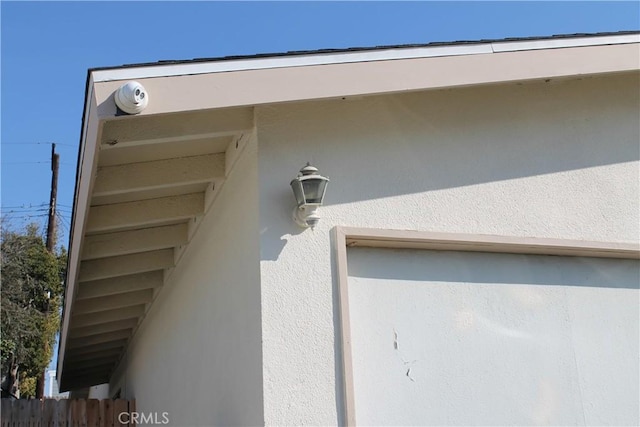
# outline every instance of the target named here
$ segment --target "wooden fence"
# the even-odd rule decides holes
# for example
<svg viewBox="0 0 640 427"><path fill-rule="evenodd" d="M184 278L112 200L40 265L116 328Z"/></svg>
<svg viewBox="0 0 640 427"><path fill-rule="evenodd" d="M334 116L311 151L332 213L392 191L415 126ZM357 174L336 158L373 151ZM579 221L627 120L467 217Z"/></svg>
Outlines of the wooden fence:
<svg viewBox="0 0 640 427"><path fill-rule="evenodd" d="M62 399L58 400L52 399L39 400L35 399L3 399L1 407L1 427L127 427L137 425L130 421L130 413L135 412L135 400L118 399L114 400L80 399Z"/></svg>

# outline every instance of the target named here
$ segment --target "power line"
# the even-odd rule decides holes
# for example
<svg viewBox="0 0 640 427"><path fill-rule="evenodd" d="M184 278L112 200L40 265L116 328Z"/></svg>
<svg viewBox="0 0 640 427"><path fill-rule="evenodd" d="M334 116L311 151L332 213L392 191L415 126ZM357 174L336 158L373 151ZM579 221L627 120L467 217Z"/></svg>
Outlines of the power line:
<svg viewBox="0 0 640 427"><path fill-rule="evenodd" d="M70 224L70 218L67 217L58 212L57 211L58 216L59 214L61 218L65 220L64 221L68 224Z"/></svg>
<svg viewBox="0 0 640 427"><path fill-rule="evenodd" d="M34 210L14 211L16 210L5 211L3 208L2 212L4 215L17 214L38 214L39 212L43 212L47 210L46 208L44 209L38 209Z"/></svg>
<svg viewBox="0 0 640 427"><path fill-rule="evenodd" d="M40 206L26 206L22 207L18 206L11 207L1 206L1 210L5 212L12 213L24 213L42 211L48 210L48 208L45 204ZM72 208L60 208L56 209L65 213L71 213L73 212Z"/></svg>
<svg viewBox="0 0 640 427"><path fill-rule="evenodd" d="M14 142L6 143L2 142L1 145L48 145L52 143L50 142L30 142L18 143ZM77 145L60 143L56 143L56 146L64 146L77 148Z"/></svg>
<svg viewBox="0 0 640 427"><path fill-rule="evenodd" d="M24 204L20 206L9 206L3 205L2 208L5 209L10 209L8 208L15 209L34 209L46 207L48 206L45 204Z"/></svg>
<svg viewBox="0 0 640 427"><path fill-rule="evenodd" d="M44 208L46 209L29 210L17 211L16 210L6 211L3 210L3 214L7 215L8 214L36 214L40 212L44 212L48 210L48 209Z"/></svg>
<svg viewBox="0 0 640 427"><path fill-rule="evenodd" d="M57 212L56 213L56 217L61 220L60 221L61 224L68 234L70 232L69 227L70 227L70 223L67 219L62 216Z"/></svg>
<svg viewBox="0 0 640 427"><path fill-rule="evenodd" d="M21 208L15 209L17 208L12 209L4 208L3 206L2 211L7 212L12 212L16 213L25 212L29 212L44 211L48 209L47 207L39 207L25 208Z"/></svg>
<svg viewBox="0 0 640 427"><path fill-rule="evenodd" d="M50 163L50 161L48 160L46 161L38 161L20 162L2 162L3 165L8 165L27 164L43 164Z"/></svg>
<svg viewBox="0 0 640 427"><path fill-rule="evenodd" d="M35 214L23 213L20 213L16 214L8 214L4 216L10 219L13 218L33 218L44 217L48 216L48 213Z"/></svg>
<svg viewBox="0 0 640 427"><path fill-rule="evenodd" d="M2 206L2 208L7 209L26 209L34 207L38 207L47 206L47 203L44 202L36 205L32 204L26 205L28 204L24 204L19 206Z"/></svg>
<svg viewBox="0 0 640 427"><path fill-rule="evenodd" d="M3 162L0 164L5 165L12 165L33 164L49 164L52 162L49 160L45 161L35 161L15 162ZM75 164L66 162L61 162L58 164L70 166L75 166Z"/></svg>

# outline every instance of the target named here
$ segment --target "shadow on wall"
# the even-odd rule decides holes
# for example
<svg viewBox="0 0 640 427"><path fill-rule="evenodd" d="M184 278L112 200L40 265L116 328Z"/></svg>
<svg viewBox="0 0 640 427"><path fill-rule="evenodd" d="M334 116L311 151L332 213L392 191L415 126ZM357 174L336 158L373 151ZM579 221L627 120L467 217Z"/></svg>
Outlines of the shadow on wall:
<svg viewBox="0 0 640 427"><path fill-rule="evenodd" d="M348 253L348 268L350 277L355 277L394 280L486 284L507 284L563 286L640 289L640 263L636 260L534 255L484 253L445 251L357 248L349 248Z"/></svg>
<svg viewBox="0 0 640 427"><path fill-rule="evenodd" d="M289 237L303 232L291 220L294 199L288 183L308 160L330 179L324 207L413 194L423 195L410 203L428 203L432 193L453 210L473 209L474 204L458 194L449 203L447 194L434 194L441 190L632 162L640 160L640 130L637 119L640 102L640 82L634 73L614 76L561 81L537 82L379 96L352 100L334 100L261 107L257 109L260 180L261 234L270 244L262 248L261 260L277 260ZM609 178L609 170L593 172L599 188L595 188L580 176L546 181L535 188L537 200L528 191L529 182L514 184L504 190L483 190L482 200L492 199L488 206L501 200L513 198L506 207L534 203L560 209L556 205L570 196L574 205L622 190L614 186L620 177ZM403 215L399 213L384 212L388 215Z"/></svg>
<svg viewBox="0 0 640 427"><path fill-rule="evenodd" d="M306 160L316 162L316 166L341 187L330 185L325 204L337 204L439 190L635 161L640 158L638 118L640 99L640 83L636 75L615 76L564 81L540 82L382 96L353 100L314 102L260 108L258 125L262 165L268 166L271 179L289 180ZM281 168L286 159L289 168Z"/></svg>
<svg viewBox="0 0 640 427"><path fill-rule="evenodd" d="M269 242L269 245L260 245L260 260L277 261L289 238L304 232L314 232L314 230L306 229L299 226L294 222L292 214L296 205L293 193L284 180L281 191L274 192L274 197L267 199L261 195L261 205L268 204L269 208L269 216L272 220L261 225L260 234L263 241ZM291 174L290 180L296 175Z"/></svg>

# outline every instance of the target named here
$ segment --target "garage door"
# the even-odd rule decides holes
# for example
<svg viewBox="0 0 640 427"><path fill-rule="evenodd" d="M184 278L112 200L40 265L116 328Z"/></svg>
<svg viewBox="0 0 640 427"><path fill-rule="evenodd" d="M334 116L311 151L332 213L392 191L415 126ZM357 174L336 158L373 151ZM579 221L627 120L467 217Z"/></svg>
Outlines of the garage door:
<svg viewBox="0 0 640 427"><path fill-rule="evenodd" d="M365 248L352 248L347 251L348 277L348 299L351 337L353 396L357 425L639 425L639 306L639 265L638 260L467 252Z"/></svg>

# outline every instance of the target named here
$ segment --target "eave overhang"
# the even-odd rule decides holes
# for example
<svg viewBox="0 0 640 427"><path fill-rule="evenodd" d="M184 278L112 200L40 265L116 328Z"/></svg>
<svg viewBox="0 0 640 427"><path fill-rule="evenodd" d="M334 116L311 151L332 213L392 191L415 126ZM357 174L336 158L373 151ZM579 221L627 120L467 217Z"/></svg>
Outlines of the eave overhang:
<svg viewBox="0 0 640 427"><path fill-rule="evenodd" d="M214 204L214 200L253 129L253 106L279 103L376 95L402 92L586 76L640 70L640 33L607 36L491 42L448 46L415 47L286 56L188 62L90 70L88 75L69 249L69 264L58 361L58 380L62 391L108 382L153 301L199 225L199 220ZM145 86L151 101L141 114L129 117L116 109L113 95L123 82L134 79Z"/></svg>

